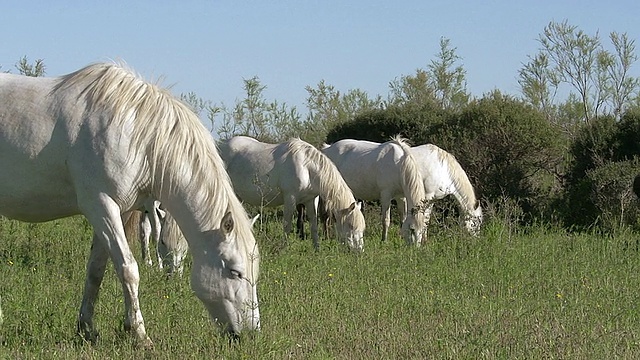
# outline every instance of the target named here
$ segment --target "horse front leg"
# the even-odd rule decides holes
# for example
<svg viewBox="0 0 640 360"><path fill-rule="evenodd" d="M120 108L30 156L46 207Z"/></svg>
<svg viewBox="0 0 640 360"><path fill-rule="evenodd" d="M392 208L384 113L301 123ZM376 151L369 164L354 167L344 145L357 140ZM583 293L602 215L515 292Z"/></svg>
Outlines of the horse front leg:
<svg viewBox="0 0 640 360"><path fill-rule="evenodd" d="M148 199L145 204L145 208L150 211L151 235L155 244L155 250L156 260L160 269L162 269L164 265L164 261L159 250L159 245L162 225L164 220L166 216L166 211L160 207L161 205L160 201Z"/></svg>
<svg viewBox="0 0 640 360"><path fill-rule="evenodd" d="M407 206L407 202L405 197L399 197L397 199L396 197L397 206L400 214L401 224L402 222L403 224L406 219L408 211Z"/></svg>
<svg viewBox="0 0 640 360"><path fill-rule="evenodd" d="M101 280L104 274L104 266L106 262L106 252L113 262L116 273L122 285L125 309L124 328L135 336L139 345L145 348L153 348L153 343L147 335L139 303L138 293L139 285L139 276L138 265L128 245L125 235L119 206L107 195L101 194L97 203L84 203L82 207L83 212L93 226L95 235L88 270L85 293L81 310L81 317L86 313L90 317L81 319L92 329L91 317L93 310L93 304L97 295L96 280Z"/></svg>
<svg viewBox="0 0 640 360"><path fill-rule="evenodd" d="M143 262L144 260L147 265L151 266L153 265L153 261L150 254L150 239L152 231L152 227L150 221L149 215L147 210L145 210L142 215L140 223L140 239L142 256Z"/></svg>
<svg viewBox="0 0 640 360"><path fill-rule="evenodd" d="M318 221L318 215L316 205L316 198L315 198L305 203L305 208L307 209L307 213L310 224L310 229L313 241L314 247L317 250L319 250L319 246Z"/></svg>
<svg viewBox="0 0 640 360"><path fill-rule="evenodd" d="M427 201L425 204L424 209L423 211L425 224L424 229L422 236L418 239L417 244L418 248L423 242L427 242L428 238L428 227L432 210L433 206L433 201Z"/></svg>

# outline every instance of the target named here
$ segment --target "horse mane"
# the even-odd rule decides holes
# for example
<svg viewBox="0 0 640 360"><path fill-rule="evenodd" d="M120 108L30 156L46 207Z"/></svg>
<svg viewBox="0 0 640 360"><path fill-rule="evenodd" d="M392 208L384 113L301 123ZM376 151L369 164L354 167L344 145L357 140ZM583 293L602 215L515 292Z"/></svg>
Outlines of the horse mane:
<svg viewBox="0 0 640 360"><path fill-rule="evenodd" d="M444 164L453 183L458 195L470 210L476 209L477 205L477 200L474 189L466 173L453 154L450 153L432 144L428 144L435 149L439 161Z"/></svg>
<svg viewBox="0 0 640 360"><path fill-rule="evenodd" d="M331 210L340 209L345 209L356 201L351 190L335 165L330 159L319 150L310 144L298 138L294 138L286 143L292 155L298 153L302 153L306 165L311 165L317 168L317 171L324 175L315 178L319 181L319 191L321 196L325 202L326 208Z"/></svg>
<svg viewBox="0 0 640 360"><path fill-rule="evenodd" d="M426 199L426 195L424 187L417 162L413 156L407 140L398 135L391 138L390 143L396 144L402 149L403 153L401 160L401 169L403 190L408 201L412 202L412 204L408 204L410 207L421 206Z"/></svg>
<svg viewBox="0 0 640 360"><path fill-rule="evenodd" d="M233 191L229 177L210 134L193 111L185 104L176 98L167 90L146 82L121 64L109 63L95 63L60 78L51 92L74 87L82 89L76 101L86 101L88 114L97 113L99 117L111 116L109 126L120 128L130 136L128 162L143 154L147 167L141 170L137 180L147 180L153 195L160 195L165 184L172 193L179 187L199 193L203 208L211 209L212 214L203 217L203 226L213 229L217 228L226 211L231 211L237 226L233 230L239 233L236 238L253 239L248 216ZM256 251L255 245L243 242L248 254Z"/></svg>
<svg viewBox="0 0 640 360"><path fill-rule="evenodd" d="M160 237L163 242L171 247L175 248L183 242L180 240L185 238L179 227L169 212L167 212L164 219Z"/></svg>

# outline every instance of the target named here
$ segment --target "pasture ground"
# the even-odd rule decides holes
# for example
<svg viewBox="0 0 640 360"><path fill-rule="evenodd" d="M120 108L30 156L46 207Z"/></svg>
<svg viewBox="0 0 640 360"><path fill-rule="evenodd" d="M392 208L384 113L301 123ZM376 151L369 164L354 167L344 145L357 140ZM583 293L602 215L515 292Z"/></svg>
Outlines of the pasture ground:
<svg viewBox="0 0 640 360"><path fill-rule="evenodd" d="M397 223L392 227L388 243L381 243L379 217L375 208L365 213L368 223L364 254L351 254L333 241L323 240L319 253L312 248L311 240L283 239L281 224L268 215L257 232L262 257L259 290L262 332L244 335L239 344L231 344L213 328L203 307L190 291L188 265L183 278L165 279L160 270L141 265L141 304L148 332L155 343L154 351L137 350L122 325L123 304L120 285L111 266L107 270L96 312L96 323L102 336L96 347L85 343L75 334L75 322L81 298L92 229L82 216L40 224L26 224L0 218L0 292L4 321L0 329L0 359L339 359L424 359L457 358L512 359L516 358L631 359L640 358L640 266L639 235L623 231L611 237L598 234L572 234L543 227L518 228L489 216L478 239L469 237L457 226L431 226L429 242L421 248L408 248L398 236Z"/></svg>

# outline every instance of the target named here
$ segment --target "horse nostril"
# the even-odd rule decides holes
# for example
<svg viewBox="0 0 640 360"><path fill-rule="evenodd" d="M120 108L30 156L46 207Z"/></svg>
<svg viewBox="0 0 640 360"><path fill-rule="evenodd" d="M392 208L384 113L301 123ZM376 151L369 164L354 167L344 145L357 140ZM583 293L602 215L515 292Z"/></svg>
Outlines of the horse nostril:
<svg viewBox="0 0 640 360"><path fill-rule="evenodd" d="M234 331L229 331L227 334L228 340L229 338L229 343L232 344L239 343L241 338L239 333L238 333Z"/></svg>

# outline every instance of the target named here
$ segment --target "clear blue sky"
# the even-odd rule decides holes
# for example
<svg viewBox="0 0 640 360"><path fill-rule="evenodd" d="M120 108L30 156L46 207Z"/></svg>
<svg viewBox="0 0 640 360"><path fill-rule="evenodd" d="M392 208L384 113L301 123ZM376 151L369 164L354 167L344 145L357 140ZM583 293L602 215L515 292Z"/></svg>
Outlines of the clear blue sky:
<svg viewBox="0 0 640 360"><path fill-rule="evenodd" d="M305 1L92 1L14 1L0 4L0 70L16 72L14 65L25 54L29 60L44 59L48 76L62 75L96 61L122 60L148 80L163 78L161 84L172 87L174 93L194 92L201 98L230 106L243 96L243 80L257 75L266 87L265 98L297 107L305 115L306 85L314 87L322 80L343 92L358 88L373 96L379 94L386 98L390 81L399 76L413 74L417 68L425 68L437 55L440 37L448 38L462 59L460 63L467 72L467 88L475 97L496 88L508 94L519 95L517 72L539 48L537 38L550 21L562 22L566 20L592 36L598 31L607 44L609 31L625 32L633 39L640 41L640 2L636 0L620 1L519 1L507 0L485 1L381 1L375 0L341 1L327 0ZM633 75L640 76L640 62L633 67Z"/></svg>

